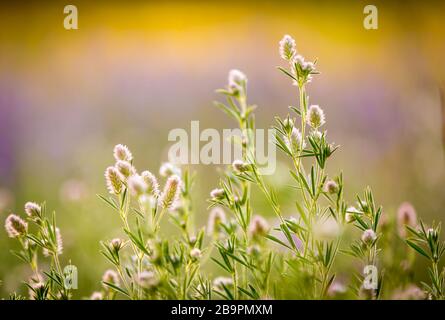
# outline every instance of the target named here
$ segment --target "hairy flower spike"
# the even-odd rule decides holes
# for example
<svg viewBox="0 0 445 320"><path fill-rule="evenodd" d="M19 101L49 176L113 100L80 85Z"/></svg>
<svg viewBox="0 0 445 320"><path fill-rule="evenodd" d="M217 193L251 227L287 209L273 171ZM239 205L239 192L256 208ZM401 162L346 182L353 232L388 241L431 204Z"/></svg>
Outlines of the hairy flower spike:
<svg viewBox="0 0 445 320"><path fill-rule="evenodd" d="M266 235L267 234L269 230L269 226L267 222L262 216L257 215L253 217L251 222L249 226L249 232L252 237L255 238Z"/></svg>
<svg viewBox="0 0 445 320"><path fill-rule="evenodd" d="M161 195L160 196L160 202L163 208L171 208L174 203L178 200L181 188L181 181L180 177L176 175L171 175L168 179Z"/></svg>
<svg viewBox="0 0 445 320"><path fill-rule="evenodd" d="M102 277L102 281L108 283L110 283L116 286L120 286L120 282L118 274L114 270L110 269L109 269L107 270L106 270ZM104 287L108 289L110 288L108 287L107 287L104 283Z"/></svg>
<svg viewBox="0 0 445 320"><path fill-rule="evenodd" d="M116 162L116 167L118 171L120 177L122 181L126 181L126 179L135 173L135 170L133 166L127 161L120 160Z"/></svg>
<svg viewBox="0 0 445 320"><path fill-rule="evenodd" d="M335 194L336 194L339 192L339 188L338 184L335 181L331 180L327 180L324 187L326 193Z"/></svg>
<svg viewBox="0 0 445 320"><path fill-rule="evenodd" d="M241 173L249 170L249 165L245 163L241 160L234 160L232 164L233 170L239 173Z"/></svg>
<svg viewBox="0 0 445 320"><path fill-rule="evenodd" d="M156 286L159 282L154 272L152 271L142 271L138 276L137 281L139 285L143 288L147 289L151 289Z"/></svg>
<svg viewBox="0 0 445 320"><path fill-rule="evenodd" d="M296 45L295 41L291 36L287 35L285 35L279 43L279 49L280 55L284 60L289 61L291 60L296 53Z"/></svg>
<svg viewBox="0 0 445 320"><path fill-rule="evenodd" d="M25 212L28 216L30 218L34 220L41 219L42 217L42 213L41 206L36 203L32 202L27 202L25 205Z"/></svg>
<svg viewBox="0 0 445 320"><path fill-rule="evenodd" d="M111 166L106 169L105 174L106 185L109 192L109 193L114 194L120 194L122 190L122 183L119 174L118 170L114 167L111 167Z"/></svg>
<svg viewBox="0 0 445 320"><path fill-rule="evenodd" d="M133 175L129 177L127 182L130 192L135 196L139 196L147 192L148 187L145 181L140 175L136 174Z"/></svg>
<svg viewBox="0 0 445 320"><path fill-rule="evenodd" d="M233 281L232 278L226 277L218 277L214 279L213 284L214 288L221 291L224 291L224 287L227 288L228 288L233 285Z"/></svg>
<svg viewBox="0 0 445 320"><path fill-rule="evenodd" d="M220 225L226 223L226 217L225 213L223 209L219 207L215 207L210 211L207 227L207 233L208 235L212 235L220 230Z"/></svg>
<svg viewBox="0 0 445 320"><path fill-rule="evenodd" d="M242 91L244 87L247 82L247 78L245 74L242 72L236 69L232 69L229 73L228 80L228 86L230 91L234 94L238 94Z"/></svg>
<svg viewBox="0 0 445 320"><path fill-rule="evenodd" d="M284 139L285 142L288 147L291 151L291 152L295 154L299 151L302 146L303 150L306 146L306 144L302 137L301 133L298 128L293 127L289 140L286 136Z"/></svg>
<svg viewBox="0 0 445 320"><path fill-rule="evenodd" d="M371 229L368 229L364 231L361 238L363 242L367 245L369 245L373 243L376 240L377 236L375 232Z"/></svg>
<svg viewBox="0 0 445 320"><path fill-rule="evenodd" d="M322 126L325 122L325 118L324 111L317 105L311 105L309 108L307 116L307 122L312 128L316 129Z"/></svg>
<svg viewBox="0 0 445 320"><path fill-rule="evenodd" d="M162 164L160 168L159 173L162 177L169 177L173 175L176 175L181 176L181 172L180 168L176 166L171 163L167 162L166 162Z"/></svg>
<svg viewBox="0 0 445 320"><path fill-rule="evenodd" d="M192 250L191 248L190 254L190 258L191 256L192 260L199 260L201 258L202 254L201 250L198 248L193 248Z"/></svg>
<svg viewBox="0 0 445 320"><path fill-rule="evenodd" d="M214 199L222 199L224 197L225 193L224 189L216 188L214 189L210 192L210 195L213 200Z"/></svg>
<svg viewBox="0 0 445 320"><path fill-rule="evenodd" d="M103 298L104 298L102 293L97 291L95 293L94 291L90 297L90 300L103 300Z"/></svg>
<svg viewBox="0 0 445 320"><path fill-rule="evenodd" d="M123 161L127 161L129 162L133 160L133 158L132 154L126 145L119 144L114 147L114 157L116 161L122 160Z"/></svg>
<svg viewBox="0 0 445 320"><path fill-rule="evenodd" d="M11 214L6 218L5 223L5 228L7 233L9 237L14 238L24 236L27 232L28 228L28 224L22 219L18 216L14 214Z"/></svg>
<svg viewBox="0 0 445 320"><path fill-rule="evenodd" d="M148 187L147 192L155 197L158 197L159 195L159 184L154 174L153 175L150 171L146 170L141 173L141 175Z"/></svg>
<svg viewBox="0 0 445 320"><path fill-rule="evenodd" d="M403 238L405 238L407 234L406 227L407 226L414 228L417 224L417 217L415 209L410 203L406 202L403 202L399 207L397 211L397 223L398 231L399 235Z"/></svg>

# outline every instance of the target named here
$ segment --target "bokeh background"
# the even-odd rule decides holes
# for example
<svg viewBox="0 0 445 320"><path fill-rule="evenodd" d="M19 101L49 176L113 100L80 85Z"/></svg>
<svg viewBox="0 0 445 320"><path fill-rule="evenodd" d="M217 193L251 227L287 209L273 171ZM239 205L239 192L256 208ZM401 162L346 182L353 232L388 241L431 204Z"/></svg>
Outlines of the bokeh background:
<svg viewBox="0 0 445 320"><path fill-rule="evenodd" d="M134 154L136 167L156 172L166 157L169 144L167 137L170 128L190 129L190 120L199 120L201 128L230 128L235 125L211 104L219 98L214 89L225 86L228 71L235 67L249 75L249 101L259 106L256 112L257 126L265 129L273 125L273 115L286 116L288 105L297 104L296 88L275 67L283 64L278 54L278 42L285 33L296 38L298 51L309 59L318 58L318 68L321 72L308 87L311 102L319 105L326 111L328 135L342 148L331 160L329 171L336 175L341 169L345 177L348 198L353 202L356 194L369 184L387 214L393 215L401 202L410 201L425 220L445 220L443 124L441 93L445 88L445 46L444 3L429 3L373 1L379 11L379 30L364 30L363 23L365 1L300 3L296 1L282 2L149 2L75 1L79 12L79 29L68 31L63 28L63 2L0 5L0 217L2 221L11 211L22 215L25 201L46 202L49 209L55 210L64 239L64 263L70 261L79 267L79 289L76 297L86 296L98 288L101 275L108 265L99 252L99 241L121 235L118 217L95 196L106 193L103 178L104 169L113 162L112 149L117 142L128 145ZM21 280L27 277L29 270L8 252L16 244L0 231L0 298L12 291L26 292ZM197 173L194 197L198 225L206 224L208 192L217 184L220 166L192 166ZM280 166L271 180L278 186L283 201L293 201L287 187L287 168ZM259 212L272 218L271 211L258 195L255 199Z"/></svg>

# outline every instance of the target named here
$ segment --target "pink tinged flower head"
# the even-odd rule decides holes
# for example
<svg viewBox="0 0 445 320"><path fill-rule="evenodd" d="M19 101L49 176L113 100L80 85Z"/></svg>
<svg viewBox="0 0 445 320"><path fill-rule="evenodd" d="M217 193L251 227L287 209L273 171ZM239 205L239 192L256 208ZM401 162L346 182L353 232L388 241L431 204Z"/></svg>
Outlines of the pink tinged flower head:
<svg viewBox="0 0 445 320"><path fill-rule="evenodd" d="M214 279L213 283L213 287L218 290L223 291L224 291L224 288L230 288L233 284L233 279L229 277L218 277Z"/></svg>
<svg viewBox="0 0 445 320"><path fill-rule="evenodd" d="M114 270L110 269L109 269L107 270L106 270L102 277L102 281L108 283L110 283L116 286L120 286L120 282L118 274ZM108 287L104 285L107 289Z"/></svg>
<svg viewBox="0 0 445 320"><path fill-rule="evenodd" d="M403 238L405 238L407 234L406 226L409 226L413 228L416 227L417 223L417 215L415 209L412 204L411 204L407 202L403 202L399 207L397 211L397 221L398 231L399 235Z"/></svg>
<svg viewBox="0 0 445 320"><path fill-rule="evenodd" d="M158 197L160 192L159 189L159 184L155 175L150 172L151 171L146 170L141 173L141 175L147 186L147 192L155 197Z"/></svg>
<svg viewBox="0 0 445 320"><path fill-rule="evenodd" d="M101 292L97 292L97 290L95 293L94 291L90 297L90 300L103 300L103 298L104 298L102 293Z"/></svg>
<svg viewBox="0 0 445 320"><path fill-rule="evenodd" d="M281 40L279 43L279 51L280 55L284 60L289 61L291 60L296 53L296 45L295 41L291 36L287 35L285 35Z"/></svg>
<svg viewBox="0 0 445 320"><path fill-rule="evenodd" d="M37 219L41 218L42 214L42 211L41 206L36 203L32 202L27 202L25 205L25 212L29 218L33 219Z"/></svg>
<svg viewBox="0 0 445 320"><path fill-rule="evenodd" d="M339 192L339 188L338 184L334 181L332 180L327 180L324 187L324 191L327 193L333 194L337 194Z"/></svg>
<svg viewBox="0 0 445 320"><path fill-rule="evenodd" d="M241 173L247 171L248 171L249 167L250 166L241 160L234 160L232 164L233 170L236 172Z"/></svg>
<svg viewBox="0 0 445 320"><path fill-rule="evenodd" d="M377 236L373 229L368 229L364 231L361 237L361 239L366 245L370 245L371 244L377 239Z"/></svg>
<svg viewBox="0 0 445 320"><path fill-rule="evenodd" d="M323 110L317 105L311 105L309 108L307 116L307 122L312 128L316 129L322 126L325 122L325 115Z"/></svg>
<svg viewBox="0 0 445 320"><path fill-rule="evenodd" d="M27 232L28 228L28 224L22 219L18 216L14 214L11 214L6 218L5 223L5 228L7 233L9 237L14 238L24 236Z"/></svg>
<svg viewBox="0 0 445 320"><path fill-rule="evenodd" d="M146 289L150 289L158 285L159 281L154 272L152 271L143 271L138 275L137 282L141 287Z"/></svg>
<svg viewBox="0 0 445 320"><path fill-rule="evenodd" d="M123 244L123 243L122 239L118 238L115 238L110 241L110 245L114 250L118 251L122 248Z"/></svg>
<svg viewBox="0 0 445 320"><path fill-rule="evenodd" d="M162 207L165 208L171 208L174 203L178 200L181 189L181 181L180 177L176 175L171 175L168 179L161 195L160 196L160 202Z"/></svg>
<svg viewBox="0 0 445 320"><path fill-rule="evenodd" d="M181 169L173 164L169 162L166 162L162 164L160 168L159 173L162 177L169 177L173 175L176 175L181 176Z"/></svg>
<svg viewBox="0 0 445 320"><path fill-rule="evenodd" d="M296 153L302 148L304 149L306 146L306 144L299 129L294 127L291 132L290 138L289 140L286 136L284 140L287 146L290 150L292 153Z"/></svg>
<svg viewBox="0 0 445 320"><path fill-rule="evenodd" d="M222 199L224 197L225 193L224 189L218 188L214 188L216 189L213 189L210 193L211 198L214 199Z"/></svg>
<svg viewBox="0 0 445 320"><path fill-rule="evenodd" d="M118 161L120 160L125 161L131 162L133 159L132 153L130 151L127 146L120 144L119 144L114 147L114 152L113 152L115 160Z"/></svg>
<svg viewBox="0 0 445 320"><path fill-rule="evenodd" d="M251 222L249 226L249 232L252 237L255 238L267 235L268 232L270 228L269 229L269 225L267 222L262 216L257 215L253 217Z"/></svg>
<svg viewBox="0 0 445 320"><path fill-rule="evenodd" d="M226 222L226 215L223 209L219 207L215 207L210 211L207 227L207 233L208 235L212 235L219 231L220 227L221 224L225 224Z"/></svg>
<svg viewBox="0 0 445 320"><path fill-rule="evenodd" d="M128 161L120 160L116 162L116 168L122 181L126 181L126 179L135 173L135 169L134 168Z"/></svg>
<svg viewBox="0 0 445 320"><path fill-rule="evenodd" d="M236 69L232 69L229 73L228 80L228 87L230 91L234 94L238 94L241 90L242 91L244 87L247 82L247 78L245 74L242 72Z"/></svg>
<svg viewBox="0 0 445 320"><path fill-rule="evenodd" d="M121 181L119 172L116 167L111 166L106 169L105 174L105 179L107 188L110 194L120 194L122 190L122 181Z"/></svg>
<svg viewBox="0 0 445 320"><path fill-rule="evenodd" d="M190 254L190 258L191 256L192 260L199 260L201 258L202 254L201 250L198 248L193 248L192 250L191 248Z"/></svg>
<svg viewBox="0 0 445 320"><path fill-rule="evenodd" d="M132 195L137 196L139 196L147 192L148 188L148 187L145 181L140 175L136 174L135 174L131 176L130 176L127 181L128 187Z"/></svg>

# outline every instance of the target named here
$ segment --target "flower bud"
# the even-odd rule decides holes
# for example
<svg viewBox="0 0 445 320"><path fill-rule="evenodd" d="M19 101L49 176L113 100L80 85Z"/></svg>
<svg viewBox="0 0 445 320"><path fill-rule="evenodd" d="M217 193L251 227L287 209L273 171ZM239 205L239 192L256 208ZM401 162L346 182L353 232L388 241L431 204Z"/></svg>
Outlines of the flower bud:
<svg viewBox="0 0 445 320"><path fill-rule="evenodd" d="M120 144L119 144L114 147L114 157L116 161L122 160L123 161L131 162L133 159L132 153L130 151L127 146Z"/></svg>
<svg viewBox="0 0 445 320"><path fill-rule="evenodd" d="M6 218L5 223L5 228L7 233L9 237L14 238L23 236L27 233L28 227L27 223L22 219L18 216L14 214L11 214Z"/></svg>
<svg viewBox="0 0 445 320"><path fill-rule="evenodd" d="M368 229L363 232L361 239L366 245L369 245L373 243L377 238L377 236L373 229Z"/></svg>
<svg viewBox="0 0 445 320"><path fill-rule="evenodd" d="M312 128L316 129L322 126L325 122L325 118L324 111L317 105L311 105L309 108L307 116L307 122Z"/></svg>
<svg viewBox="0 0 445 320"><path fill-rule="evenodd" d="M28 216L30 218L34 220L41 219L42 217L42 213L41 206L36 203L32 202L27 202L25 205L25 212Z"/></svg>
<svg viewBox="0 0 445 320"><path fill-rule="evenodd" d="M174 203L178 200L181 188L181 180L178 175L173 175L168 178L168 179L164 188L163 192L160 196L160 202L163 208L171 208Z"/></svg>
<svg viewBox="0 0 445 320"><path fill-rule="evenodd" d="M108 190L110 194L120 194L122 190L122 183L119 174L118 170L114 167L111 167L111 166L106 169L105 174L106 185Z"/></svg>
<svg viewBox="0 0 445 320"><path fill-rule="evenodd" d="M295 41L291 36L287 35L285 35L279 43L279 48L280 56L285 60L290 61L296 53L296 45Z"/></svg>

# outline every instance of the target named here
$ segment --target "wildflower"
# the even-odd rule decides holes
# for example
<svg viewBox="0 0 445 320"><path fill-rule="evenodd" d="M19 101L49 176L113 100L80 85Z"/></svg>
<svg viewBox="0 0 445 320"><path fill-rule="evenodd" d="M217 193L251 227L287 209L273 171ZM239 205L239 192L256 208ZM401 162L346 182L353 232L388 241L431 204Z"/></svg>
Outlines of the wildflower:
<svg viewBox="0 0 445 320"><path fill-rule="evenodd" d="M393 295L392 299L397 300L425 300L427 297L425 291L424 291L417 286L413 284L409 284L404 290L399 290Z"/></svg>
<svg viewBox="0 0 445 320"><path fill-rule="evenodd" d="M6 218L5 223L5 228L7 233L9 237L14 238L23 236L27 233L28 225L25 221L18 216L14 214L11 214Z"/></svg>
<svg viewBox="0 0 445 320"><path fill-rule="evenodd" d="M138 277L137 281L140 286L146 289L150 289L156 286L159 282L154 272L152 271L142 271L138 276Z"/></svg>
<svg viewBox="0 0 445 320"><path fill-rule="evenodd" d="M118 238L115 238L110 241L110 245L114 250L118 252L123 246L123 242L122 239Z"/></svg>
<svg viewBox="0 0 445 320"><path fill-rule="evenodd" d="M339 235L340 231L340 228L336 220L331 217L330 217L326 219L321 219L316 222L313 229L314 233L314 237L317 239L325 239L327 240L335 238Z"/></svg>
<svg viewBox="0 0 445 320"><path fill-rule="evenodd" d="M219 230L220 225L225 223L226 221L226 217L225 213L223 209L219 207L215 207L210 211L207 227L207 231L208 235L211 235L215 233Z"/></svg>
<svg viewBox="0 0 445 320"><path fill-rule="evenodd" d="M312 128L316 129L322 126L325 122L325 118L324 111L317 105L311 105L309 108L307 116L307 122Z"/></svg>
<svg viewBox="0 0 445 320"><path fill-rule="evenodd" d="M160 202L164 209L165 208L171 208L173 204L177 201L180 193L181 185L181 181L178 175L173 175L168 178L168 179L164 188L163 192L160 196Z"/></svg>
<svg viewBox="0 0 445 320"><path fill-rule="evenodd" d="M106 169L105 174L106 183L109 193L114 194L119 194L122 190L122 183L120 179L118 170L114 167L111 167L111 166Z"/></svg>
<svg viewBox="0 0 445 320"><path fill-rule="evenodd" d="M239 70L235 69L231 69L229 73L228 80L229 86L235 84L240 86L247 82L247 78L245 74Z"/></svg>
<svg viewBox="0 0 445 320"><path fill-rule="evenodd" d="M116 162L116 167L120 177L122 181L126 181L126 179L135 173L135 169L134 168L128 161L120 160Z"/></svg>
<svg viewBox="0 0 445 320"><path fill-rule="evenodd" d="M361 237L361 239L366 245L370 245L371 244L377 239L377 236L373 229L368 229L364 231Z"/></svg>
<svg viewBox="0 0 445 320"><path fill-rule="evenodd" d="M29 292L30 300L35 300L39 298L39 299L45 296L46 296L47 290L43 281L35 281L28 284L30 285Z"/></svg>
<svg viewBox="0 0 445 320"><path fill-rule="evenodd" d="M120 284L119 276L118 275L114 270L109 269L107 270L106 270L102 277L102 281L105 283L110 283L116 286L119 286Z"/></svg>
<svg viewBox="0 0 445 320"><path fill-rule="evenodd" d="M294 55L294 56L291 63L291 72L297 80L294 80L293 83L294 85L299 86L304 83L311 82L312 78L312 73L316 72L315 71L315 64L311 62L306 62L303 56L299 55Z"/></svg>
<svg viewBox="0 0 445 320"><path fill-rule="evenodd" d="M40 205L36 204L38 203L31 202L27 202L25 205L25 212L28 216L30 218L34 220L40 219L42 216L42 211Z"/></svg>
<svg viewBox="0 0 445 320"><path fill-rule="evenodd" d="M90 297L90 300L103 300L103 298L104 298L102 293L97 291L95 293L94 291Z"/></svg>
<svg viewBox="0 0 445 320"><path fill-rule="evenodd" d="M329 286L328 292L327 290L327 295L331 297L336 297L346 293L347 289L345 285L343 283L336 281Z"/></svg>
<svg viewBox="0 0 445 320"><path fill-rule="evenodd" d="M193 260L199 260L201 258L202 254L200 249L198 248L193 248L190 252L190 256L192 259Z"/></svg>
<svg viewBox="0 0 445 320"><path fill-rule="evenodd" d="M256 245L251 245L253 246L249 246L246 251L248 255L254 256L258 256L260 254L261 250L260 246Z"/></svg>
<svg viewBox="0 0 445 320"><path fill-rule="evenodd" d="M251 222L249 226L249 231L250 235L254 238L261 236L263 236L267 234L269 230L269 226L267 222L262 216L257 215L253 217Z"/></svg>
<svg viewBox="0 0 445 320"><path fill-rule="evenodd" d="M284 128L285 128L287 132L291 132L294 126L294 123L292 119L288 117L286 119L285 118L283 122Z"/></svg>
<svg viewBox="0 0 445 320"><path fill-rule="evenodd" d="M214 199L222 199L224 197L225 193L224 189L214 188L216 189L213 189L210 193L211 198Z"/></svg>
<svg viewBox="0 0 445 320"><path fill-rule="evenodd" d="M228 81L228 87L232 94L237 95L243 90L244 90L245 85L247 82L247 78L244 73L238 70L234 69L229 72Z"/></svg>
<svg viewBox="0 0 445 320"><path fill-rule="evenodd" d="M249 170L249 165L245 163L241 160L234 160L232 164L233 170L239 173L241 173Z"/></svg>
<svg viewBox="0 0 445 320"><path fill-rule="evenodd" d="M130 151L127 146L120 144L119 144L114 147L114 157L116 161L120 161L118 160L130 162L134 159L133 158L132 154Z"/></svg>
<svg viewBox="0 0 445 320"><path fill-rule="evenodd" d="M160 196L159 195L159 185L157 180L154 174L153 175L150 171L146 170L141 173L141 175L145 182L147 186L147 192L152 195L156 197Z"/></svg>
<svg viewBox="0 0 445 320"><path fill-rule="evenodd" d="M140 175L136 174L134 174L128 178L127 184L130 191L134 196L139 196L146 192L148 188L148 187L145 181Z"/></svg>
<svg viewBox="0 0 445 320"><path fill-rule="evenodd" d="M223 291L225 286L226 289L227 288L233 285L233 281L232 278L226 277L218 277L214 279L213 284L214 288L218 290Z"/></svg>
<svg viewBox="0 0 445 320"><path fill-rule="evenodd" d="M171 163L167 162L166 162L162 164L160 168L159 173L162 177L169 177L173 175L176 175L181 176L181 169Z"/></svg>
<svg viewBox="0 0 445 320"><path fill-rule="evenodd" d="M304 149L306 146L306 144L303 139L301 133L298 128L294 127L291 132L290 138L289 140L286 136L284 140L286 144L290 150L291 152L296 153L302 148Z"/></svg>
<svg viewBox="0 0 445 320"><path fill-rule="evenodd" d="M351 206L347 208L345 215L345 220L347 223L351 223L355 221L356 219L356 215L360 214L360 211L353 206Z"/></svg>
<svg viewBox="0 0 445 320"><path fill-rule="evenodd" d="M325 184L324 188L326 193L335 194L337 194L339 192L339 188L338 184L334 181L332 180L328 180Z"/></svg>
<svg viewBox="0 0 445 320"><path fill-rule="evenodd" d="M399 235L403 238L405 238L407 234L406 227L404 226L409 226L413 228L417 225L417 217L416 212L414 208L410 203L406 202L403 202L399 207L397 211L397 221L398 231Z"/></svg>
<svg viewBox="0 0 445 320"><path fill-rule="evenodd" d="M432 229L434 228L429 228L426 233L429 240L430 238L433 242L433 243L437 242L439 235L437 231L438 230Z"/></svg>
<svg viewBox="0 0 445 320"><path fill-rule="evenodd" d="M279 43L279 48L280 56L285 60L290 61L296 53L296 45L295 41L291 36L287 35L285 35Z"/></svg>
<svg viewBox="0 0 445 320"><path fill-rule="evenodd" d="M63 252L63 242L60 230L57 226L55 230L56 240L56 245L55 252L56 254L61 255ZM52 252L50 252L48 248L43 248L43 255L47 257L50 256Z"/></svg>

